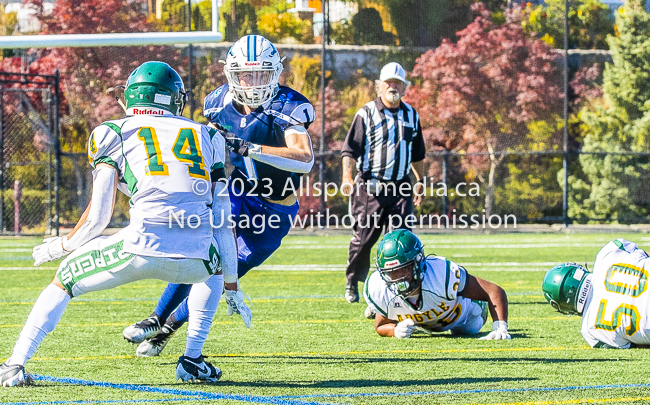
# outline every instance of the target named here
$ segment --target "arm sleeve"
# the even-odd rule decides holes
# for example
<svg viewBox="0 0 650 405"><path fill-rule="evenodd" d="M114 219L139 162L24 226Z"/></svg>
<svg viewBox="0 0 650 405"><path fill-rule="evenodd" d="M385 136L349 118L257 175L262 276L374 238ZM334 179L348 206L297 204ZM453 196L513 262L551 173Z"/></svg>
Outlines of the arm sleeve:
<svg viewBox="0 0 650 405"><path fill-rule="evenodd" d="M214 218L213 224L223 224L222 226L213 228L213 235L219 247L219 254L221 258L222 268L225 282L230 283L237 282L238 278L237 267L237 244L233 230L228 226L231 213L231 205L226 182L222 181L217 181L214 185L212 211Z"/></svg>
<svg viewBox="0 0 650 405"><path fill-rule="evenodd" d="M304 127L300 125L290 127L285 130L285 135L292 132L307 137L312 154L312 159L308 162L304 162L284 157L282 157L262 152L262 148L260 145L256 145L249 150L248 154L251 158L279 169L293 173L309 173L313 167L314 159L313 149L310 136Z"/></svg>
<svg viewBox="0 0 650 405"><path fill-rule="evenodd" d="M206 133L210 140L210 146L211 150L210 159L205 161L207 168L209 168L211 182L224 181L226 180L225 169L225 142L223 137L218 130L211 126L207 126L203 125L202 130Z"/></svg>
<svg viewBox="0 0 650 405"><path fill-rule="evenodd" d="M416 120L416 130L412 145L412 149L411 162L417 162L421 161L425 158L426 150L419 118L419 115Z"/></svg>
<svg viewBox="0 0 650 405"><path fill-rule="evenodd" d="M350 128L342 148L342 155L354 158L355 159L363 155L365 146L365 134L366 128L362 117L357 113L354 118L352 125Z"/></svg>
<svg viewBox="0 0 650 405"><path fill-rule="evenodd" d="M78 229L70 239L64 238L63 243L63 248L67 251L73 251L80 247L91 240L101 235L102 231L107 227L110 222L113 210L113 203L115 194L117 171L111 168L101 166L93 171L93 187L90 210L86 219L82 226Z"/></svg>

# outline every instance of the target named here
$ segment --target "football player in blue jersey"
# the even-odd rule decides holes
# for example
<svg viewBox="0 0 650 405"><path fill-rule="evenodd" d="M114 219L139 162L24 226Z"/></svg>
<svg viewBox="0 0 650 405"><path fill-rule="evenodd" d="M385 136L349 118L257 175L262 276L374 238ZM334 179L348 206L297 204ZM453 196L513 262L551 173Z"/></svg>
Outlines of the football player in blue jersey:
<svg viewBox="0 0 650 405"><path fill-rule="evenodd" d="M301 175L310 171L314 161L313 147L307 129L316 116L312 105L304 96L288 87L279 85L279 78L283 69L282 60L275 46L267 39L258 35L248 35L235 42L227 54L224 70L228 82L210 93L204 100L204 114L213 126L224 134L234 168L229 180L229 192L238 247L238 272L240 277L261 264L280 246L282 238L288 234L299 206L294 190L298 189ZM149 318L129 326L123 332L124 338L133 343L139 343L136 355L145 357L158 356L171 336L188 319L187 298L191 285L170 284L164 291L154 312ZM258 218L252 228L252 218ZM219 224L223 219L215 218Z"/></svg>

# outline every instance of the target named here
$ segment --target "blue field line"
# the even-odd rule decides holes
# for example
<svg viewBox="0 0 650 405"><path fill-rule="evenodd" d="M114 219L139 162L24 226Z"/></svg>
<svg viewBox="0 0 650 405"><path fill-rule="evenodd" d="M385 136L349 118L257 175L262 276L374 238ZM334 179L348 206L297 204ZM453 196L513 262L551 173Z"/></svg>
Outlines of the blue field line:
<svg viewBox="0 0 650 405"><path fill-rule="evenodd" d="M314 398L342 398L365 397L400 396L440 395L461 394L507 393L530 392L549 392L562 391L585 390L620 388L641 388L650 387L650 384L621 384L619 385L574 386L564 387L551 387L500 389L477 389L457 390L435 391L411 392L370 393L346 394L321 394L294 396L280 396L277 398L291 399Z"/></svg>
<svg viewBox="0 0 650 405"><path fill-rule="evenodd" d="M278 396L257 396L233 394L228 394L198 391L194 391L130 384L117 384L106 382L85 380L72 378L62 378L32 374L31 376L34 380L70 384L127 390L179 396L184 397L195 397L195 399L208 400L229 400L254 403L285 405L335 405L318 402L309 402L297 400L291 400ZM12 403L6 405L17 405Z"/></svg>

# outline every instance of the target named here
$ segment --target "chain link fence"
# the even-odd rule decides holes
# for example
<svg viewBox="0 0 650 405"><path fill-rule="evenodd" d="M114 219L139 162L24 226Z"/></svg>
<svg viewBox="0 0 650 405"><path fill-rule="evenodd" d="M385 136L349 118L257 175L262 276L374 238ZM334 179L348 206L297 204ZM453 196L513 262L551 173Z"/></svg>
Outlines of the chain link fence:
<svg viewBox="0 0 650 405"><path fill-rule="evenodd" d="M9 74L0 72L0 140L2 153L0 155L0 184L2 196L0 203L0 229L2 233L23 234L41 234L48 233L57 228L56 189L57 178L56 169L58 165L56 152L58 135L57 130L57 99L58 77L47 75Z"/></svg>
<svg viewBox="0 0 650 405"><path fill-rule="evenodd" d="M1 232L11 234L16 232L16 212L20 212L20 231L24 234L56 233L60 225L72 228L89 202L92 182L91 167L87 164L86 145L90 130L105 120L123 117L123 110L105 89L124 83L130 71L147 60L163 60L179 71L190 88L190 72L193 104L188 104L183 114L203 123L202 102L204 97L226 81L219 59L225 59L229 43L216 46L193 46L191 59L188 47L162 46L148 47L99 48L80 50L70 71L75 73L61 75L61 90L57 94L54 76L0 73L2 176ZM559 120L557 125L540 128L509 137L491 152L467 148L444 148L437 144L431 132L424 131L428 154L425 161L427 194L421 207L415 209L418 222L434 227L470 225L492 215L524 223L650 223L650 176L650 145L629 145L619 150L609 150L606 143L588 144L571 132L567 149L563 149L563 124ZM340 218L348 212L348 199L340 193L341 171L340 148L357 109L375 97L374 80L383 63L407 55L410 61L422 49L365 49L350 47L333 47L327 51L326 70L325 133L321 138L320 50L317 46L279 46L280 53L287 57L281 82L305 94L314 104L318 117L309 129L316 154L316 164L309 175L304 176L304 189L299 191L302 217L326 210ZM111 226L121 227L128 223L129 199L119 193ZM327 184L327 195L315 196L313 184L321 179ZM16 181L20 181L21 198L17 207L14 188ZM90 61L109 73L97 79L98 67L88 68Z"/></svg>

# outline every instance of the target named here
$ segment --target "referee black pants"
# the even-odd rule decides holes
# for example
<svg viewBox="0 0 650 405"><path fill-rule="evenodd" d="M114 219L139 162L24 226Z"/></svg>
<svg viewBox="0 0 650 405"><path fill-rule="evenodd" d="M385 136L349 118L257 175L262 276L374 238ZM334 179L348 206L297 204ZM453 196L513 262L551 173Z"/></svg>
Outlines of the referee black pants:
<svg viewBox="0 0 650 405"><path fill-rule="evenodd" d="M406 217L413 213L413 201L412 188L408 177L399 182L392 183L382 183L383 189L375 195L368 193L366 181L357 176L354 186L354 190L351 196L351 213L355 220L353 228L354 233L350 245L346 274L348 283L354 285L358 282L366 280L369 270L371 249L378 240L384 230L388 232L398 228L411 229L406 223ZM400 184L407 182L409 186L403 185L400 193Z"/></svg>

